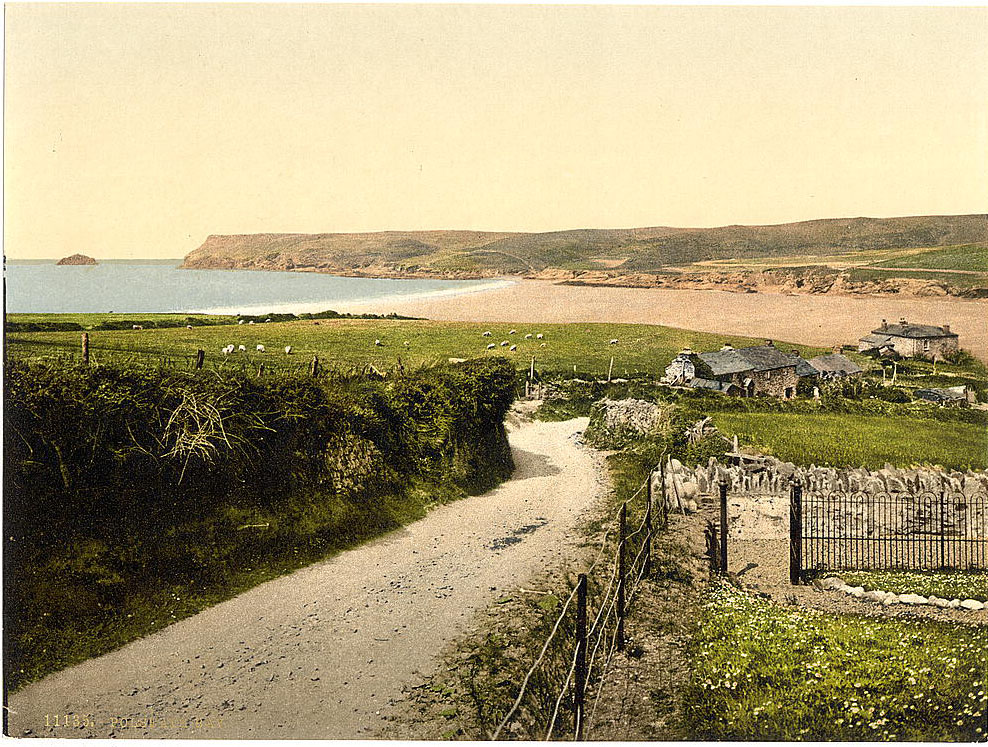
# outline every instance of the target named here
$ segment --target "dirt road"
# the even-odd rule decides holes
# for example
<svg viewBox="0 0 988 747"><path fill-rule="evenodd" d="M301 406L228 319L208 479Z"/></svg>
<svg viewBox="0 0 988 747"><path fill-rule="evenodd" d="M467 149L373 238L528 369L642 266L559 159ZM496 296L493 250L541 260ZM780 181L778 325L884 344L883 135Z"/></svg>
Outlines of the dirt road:
<svg viewBox="0 0 988 747"><path fill-rule="evenodd" d="M517 468L511 480L491 492L435 509L424 519L379 540L268 583L112 653L51 676L9 697L9 734L16 736L259 738L358 738L372 735L382 723L377 711L434 667L444 645L467 629L473 613L490 604L502 590L512 589L564 548L580 515L604 489L597 459L575 441L587 421L575 420L559 423L525 423L513 429L510 437Z"/></svg>

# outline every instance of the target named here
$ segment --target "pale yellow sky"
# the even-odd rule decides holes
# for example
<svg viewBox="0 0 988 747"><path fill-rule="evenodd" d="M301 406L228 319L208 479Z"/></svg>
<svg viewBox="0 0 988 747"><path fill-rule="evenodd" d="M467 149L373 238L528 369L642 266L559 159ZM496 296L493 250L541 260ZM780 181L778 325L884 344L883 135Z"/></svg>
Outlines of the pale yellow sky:
<svg viewBox="0 0 988 747"><path fill-rule="evenodd" d="M988 9L868 8L371 5L9 5L5 9L5 251L10 258L54 257L77 251L99 257L182 256L211 233L316 232L451 228L513 230L782 222L823 217L985 212L988 204Z"/></svg>

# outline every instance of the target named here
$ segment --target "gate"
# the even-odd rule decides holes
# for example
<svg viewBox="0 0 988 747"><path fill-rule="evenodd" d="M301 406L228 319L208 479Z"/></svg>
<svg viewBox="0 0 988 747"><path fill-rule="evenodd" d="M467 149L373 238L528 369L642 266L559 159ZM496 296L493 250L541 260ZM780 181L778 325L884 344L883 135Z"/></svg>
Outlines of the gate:
<svg viewBox="0 0 988 747"><path fill-rule="evenodd" d="M897 569L907 570L988 569L988 495L982 492L972 495L948 491L863 492L804 492L802 485L794 484L791 489L790 512L790 580L797 584L803 571L872 570Z"/></svg>

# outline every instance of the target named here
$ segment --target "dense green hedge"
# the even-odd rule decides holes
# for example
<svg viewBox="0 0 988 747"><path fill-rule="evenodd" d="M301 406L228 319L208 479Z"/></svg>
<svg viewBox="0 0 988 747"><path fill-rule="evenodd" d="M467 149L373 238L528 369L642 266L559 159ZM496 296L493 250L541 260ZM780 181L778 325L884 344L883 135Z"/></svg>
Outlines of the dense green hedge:
<svg viewBox="0 0 988 747"><path fill-rule="evenodd" d="M5 370L4 476L6 653L8 683L30 678L74 659L51 660L50 648L91 620L93 630L167 588L220 592L246 571L273 564L284 570L393 527L419 514L427 502L483 490L508 477L513 467L502 421L514 397L514 369L506 360L494 358L432 368L387 381L231 376L106 367L70 368L10 362Z"/></svg>

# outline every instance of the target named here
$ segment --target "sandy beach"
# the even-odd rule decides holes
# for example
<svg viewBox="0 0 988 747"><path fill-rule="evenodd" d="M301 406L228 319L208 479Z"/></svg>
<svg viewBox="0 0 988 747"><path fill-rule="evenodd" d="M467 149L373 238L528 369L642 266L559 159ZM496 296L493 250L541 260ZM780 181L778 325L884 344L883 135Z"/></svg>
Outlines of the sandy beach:
<svg viewBox="0 0 988 747"><path fill-rule="evenodd" d="M811 345L850 344L879 325L882 319L897 320L902 317L914 322L940 325L946 323L960 335L960 345L988 362L988 302L947 297L926 298L869 296L753 294L706 290L647 289L560 285L545 281L523 280L507 287L455 296L402 299L343 305L337 310L352 312L394 313L451 321L534 322L616 322L658 324L699 331L764 337Z"/></svg>

